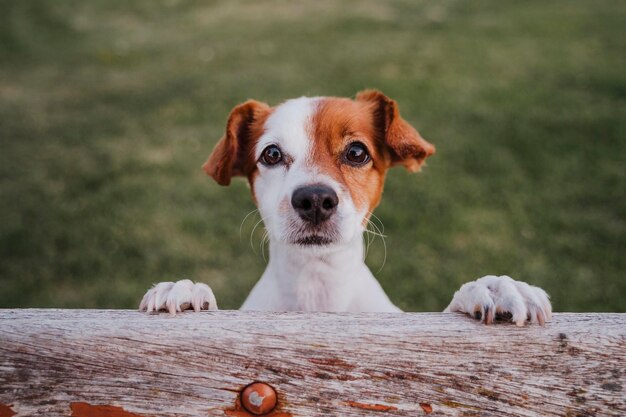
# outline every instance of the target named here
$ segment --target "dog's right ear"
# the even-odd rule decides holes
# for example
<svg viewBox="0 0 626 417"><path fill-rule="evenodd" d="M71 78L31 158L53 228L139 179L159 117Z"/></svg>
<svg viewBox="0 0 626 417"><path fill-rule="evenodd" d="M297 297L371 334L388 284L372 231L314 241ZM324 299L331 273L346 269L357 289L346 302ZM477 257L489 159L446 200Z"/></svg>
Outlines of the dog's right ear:
<svg viewBox="0 0 626 417"><path fill-rule="evenodd" d="M253 151L254 141L262 133L263 124L271 109L267 104L253 100L249 100L233 108L229 116L225 134L216 145L208 159L203 166L204 171L220 185L229 185L233 176L246 176L254 169L254 162L251 153Z"/></svg>
<svg viewBox="0 0 626 417"><path fill-rule="evenodd" d="M401 117L399 111L397 103L380 92L376 90L365 90L357 94L356 99L358 101L369 103L373 106L374 123L389 150L391 154L391 165L401 165L411 172L415 172L419 171L426 158L435 153L435 146L423 139L421 136L414 128Z"/></svg>

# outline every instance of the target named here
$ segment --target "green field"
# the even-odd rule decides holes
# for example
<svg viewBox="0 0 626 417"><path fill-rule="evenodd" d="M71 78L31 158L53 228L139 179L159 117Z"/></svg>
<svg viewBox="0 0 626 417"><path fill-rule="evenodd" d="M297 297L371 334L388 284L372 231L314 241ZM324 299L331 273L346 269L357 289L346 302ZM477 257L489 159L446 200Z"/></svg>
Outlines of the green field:
<svg viewBox="0 0 626 417"><path fill-rule="evenodd" d="M486 274L506 274L546 288L557 311L626 311L626 2L622 1L341 1L86 1L1 0L0 23L0 307L135 307L143 293L153 282L191 277L211 284L222 308L237 308L264 268L259 229L249 238L257 218L240 223L254 207L243 179L226 188L214 184L200 168L223 131L230 108L251 97L273 104L302 95L352 96L362 88L377 88L398 101L403 114L438 150L421 174L412 175L397 168L389 174L382 205L375 212L385 226L387 257L380 239L372 243L367 261L392 299L404 310L441 311L459 284Z"/></svg>

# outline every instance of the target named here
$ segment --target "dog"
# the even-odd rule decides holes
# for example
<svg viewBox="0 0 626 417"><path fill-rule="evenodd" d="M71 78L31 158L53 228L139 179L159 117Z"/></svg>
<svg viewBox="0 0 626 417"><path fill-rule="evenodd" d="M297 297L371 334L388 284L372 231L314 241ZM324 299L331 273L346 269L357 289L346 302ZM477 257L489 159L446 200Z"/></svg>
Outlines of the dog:
<svg viewBox="0 0 626 417"><path fill-rule="evenodd" d="M206 173L222 186L228 186L235 175L246 178L268 234L270 255L267 267L240 309L268 311L399 312L365 264L363 234L373 211L381 199L386 172L391 167L402 166L412 172L419 171L427 158L435 153L435 148L401 117L397 103L379 91L367 90L358 93L354 99L331 97L304 97L288 100L274 107L251 99L237 106L229 114L225 133L203 166ZM464 312L487 324L501 317L522 326L527 322L543 324L551 318L551 305L546 291L506 276L486 276L461 286L444 312ZM140 303L140 310L150 312L166 310L173 314L192 308L196 311L217 309L216 298L208 285L187 280L175 282L161 282L149 289Z"/></svg>

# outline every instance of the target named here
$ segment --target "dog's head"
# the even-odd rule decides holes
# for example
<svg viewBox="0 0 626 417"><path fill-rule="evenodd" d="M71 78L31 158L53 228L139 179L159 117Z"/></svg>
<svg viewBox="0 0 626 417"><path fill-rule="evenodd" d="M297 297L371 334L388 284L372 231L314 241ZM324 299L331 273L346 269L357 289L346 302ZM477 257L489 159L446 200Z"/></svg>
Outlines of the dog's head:
<svg viewBox="0 0 626 417"><path fill-rule="evenodd" d="M348 243L361 234L369 217L380 201L386 170L395 165L401 165L414 172L418 171L426 158L434 153L435 148L400 116L396 102L377 91L365 91L358 94L355 100L331 97L303 98L289 100L275 107L251 100L235 107L229 117L224 137L218 142L203 169L221 185L228 185L233 176L246 176L271 239L286 244L306 246L328 246Z"/></svg>

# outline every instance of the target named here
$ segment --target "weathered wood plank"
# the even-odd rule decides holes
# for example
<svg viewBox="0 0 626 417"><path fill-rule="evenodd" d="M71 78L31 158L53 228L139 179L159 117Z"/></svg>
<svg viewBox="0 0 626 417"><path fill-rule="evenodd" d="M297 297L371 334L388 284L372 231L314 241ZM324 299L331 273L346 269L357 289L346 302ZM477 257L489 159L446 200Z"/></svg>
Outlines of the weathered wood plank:
<svg viewBox="0 0 626 417"><path fill-rule="evenodd" d="M269 383L279 394L278 416L422 416L492 416L625 416L626 314L556 314L547 327L533 326L522 328L507 324L485 326L458 314L337 314L259 313L224 311L181 314L175 317L127 311L89 310L0 310L0 417L16 416L204 416L245 415L234 410L239 390L255 380Z"/></svg>

